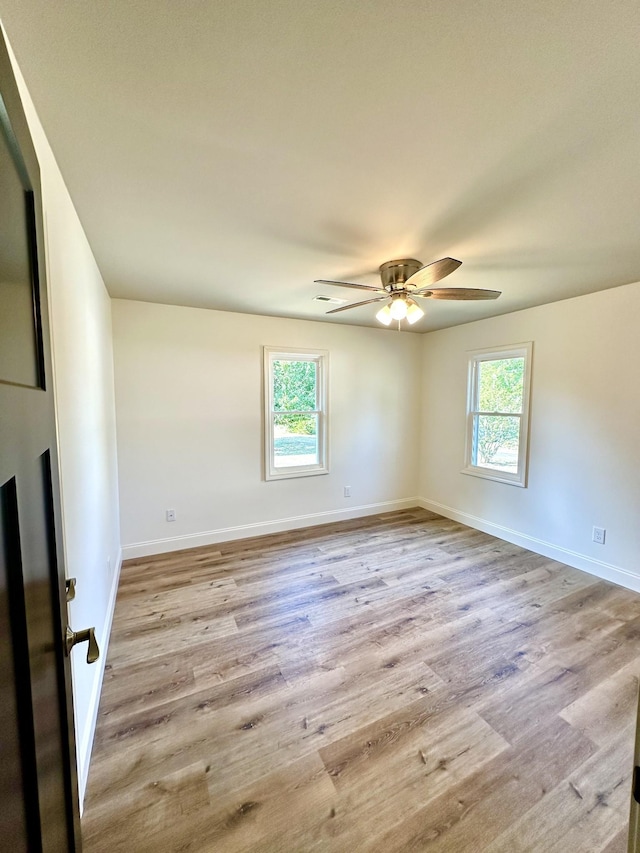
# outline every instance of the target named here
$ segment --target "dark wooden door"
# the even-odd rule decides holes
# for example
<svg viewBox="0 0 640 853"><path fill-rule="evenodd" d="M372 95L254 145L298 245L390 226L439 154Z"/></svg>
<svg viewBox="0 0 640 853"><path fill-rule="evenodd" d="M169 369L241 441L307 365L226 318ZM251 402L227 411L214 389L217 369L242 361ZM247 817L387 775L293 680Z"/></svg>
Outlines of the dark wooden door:
<svg viewBox="0 0 640 853"><path fill-rule="evenodd" d="M35 850L53 853L80 849L80 842L69 660L65 653L66 610L64 570L61 547L60 508L46 290L39 170L4 41L0 33L0 849L18 853Z"/></svg>

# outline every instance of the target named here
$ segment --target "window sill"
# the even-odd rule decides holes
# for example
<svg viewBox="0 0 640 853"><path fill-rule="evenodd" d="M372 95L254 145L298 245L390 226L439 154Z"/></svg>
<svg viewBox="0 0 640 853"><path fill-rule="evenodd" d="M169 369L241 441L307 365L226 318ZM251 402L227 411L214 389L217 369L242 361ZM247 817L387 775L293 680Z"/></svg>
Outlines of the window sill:
<svg viewBox="0 0 640 853"><path fill-rule="evenodd" d="M514 474L502 473L494 469L469 466L462 469L460 473L467 475L473 476L523 488L526 488L526 483L520 474Z"/></svg>
<svg viewBox="0 0 640 853"><path fill-rule="evenodd" d="M265 480L270 481L297 478L322 475L330 473L327 467L303 468L284 468L280 470L266 472Z"/></svg>

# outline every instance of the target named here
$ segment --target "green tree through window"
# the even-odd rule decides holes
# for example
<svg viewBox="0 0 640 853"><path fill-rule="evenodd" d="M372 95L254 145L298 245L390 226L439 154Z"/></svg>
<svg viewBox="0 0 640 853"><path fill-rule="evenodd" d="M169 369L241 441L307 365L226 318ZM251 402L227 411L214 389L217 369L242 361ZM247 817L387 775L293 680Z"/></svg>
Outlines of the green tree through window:
<svg viewBox="0 0 640 853"><path fill-rule="evenodd" d="M315 418L303 415L300 410L315 411L317 404L317 373L315 361L273 360L273 386L274 410L278 412L297 412L297 414L288 416L286 420L289 431L293 433L310 435L315 432Z"/></svg>
<svg viewBox="0 0 640 853"><path fill-rule="evenodd" d="M517 452L520 428L520 419L511 417L499 417L498 413L521 413L523 401L524 358L508 358L480 362L478 370L478 383L479 411L492 414L479 417L477 439L477 449L480 463L488 464L493 463L500 449Z"/></svg>

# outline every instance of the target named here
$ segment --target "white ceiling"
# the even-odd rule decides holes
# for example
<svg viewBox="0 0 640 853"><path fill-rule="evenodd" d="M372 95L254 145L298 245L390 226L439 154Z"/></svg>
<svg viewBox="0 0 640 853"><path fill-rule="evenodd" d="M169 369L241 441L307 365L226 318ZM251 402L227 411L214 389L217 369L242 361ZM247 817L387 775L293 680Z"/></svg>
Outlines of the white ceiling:
<svg viewBox="0 0 640 853"><path fill-rule="evenodd" d="M108 3L0 0L0 14L109 290L116 297L321 320L329 306L311 301L318 292L358 301L360 294L313 284L316 278L339 278L377 285L377 265L394 257L414 256L426 263L448 255L464 261L445 285L497 289L504 293L495 303L426 302L427 315L413 330L426 331L640 280L640 4L635 0L409 0L357 2L329 0L112 0ZM375 304L338 315L330 321L375 325Z"/></svg>

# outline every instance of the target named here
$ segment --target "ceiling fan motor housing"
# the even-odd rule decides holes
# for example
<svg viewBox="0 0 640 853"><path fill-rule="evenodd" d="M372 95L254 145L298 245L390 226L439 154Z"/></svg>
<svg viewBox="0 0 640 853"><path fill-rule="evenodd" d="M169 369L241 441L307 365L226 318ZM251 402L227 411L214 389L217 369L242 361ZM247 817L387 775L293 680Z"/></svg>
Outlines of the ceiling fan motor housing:
<svg viewBox="0 0 640 853"><path fill-rule="evenodd" d="M404 289L404 285L408 278L420 269L423 265L420 261L410 258L392 260L382 264L379 268L379 271L383 287L389 291Z"/></svg>

